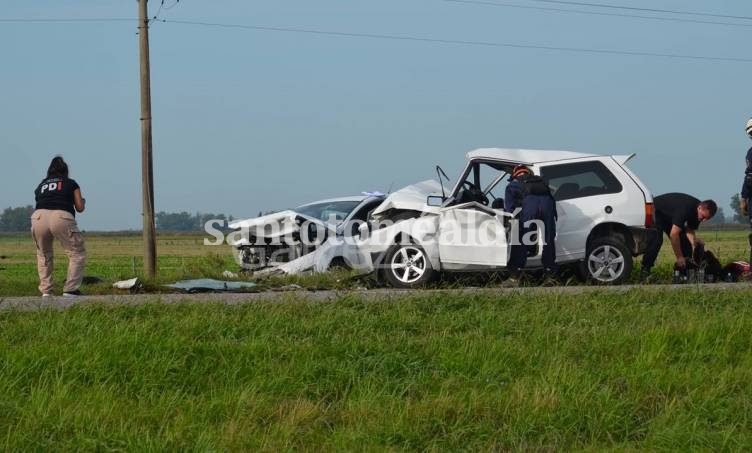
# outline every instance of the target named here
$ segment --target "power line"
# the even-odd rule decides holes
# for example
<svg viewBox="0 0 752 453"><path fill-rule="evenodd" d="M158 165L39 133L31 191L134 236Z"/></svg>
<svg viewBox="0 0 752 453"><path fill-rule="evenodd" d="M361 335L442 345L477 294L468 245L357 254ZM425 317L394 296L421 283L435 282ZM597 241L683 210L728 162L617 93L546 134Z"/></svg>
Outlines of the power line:
<svg viewBox="0 0 752 453"><path fill-rule="evenodd" d="M590 11L568 9L549 7L521 5L479 0L440 0L449 3L479 5L510 8L533 10L548 11L576 14L589 15L632 18L662 21L717 25L744 27L752 27L752 24L728 22L710 21L695 19L688 19L665 17L651 16L631 14Z"/></svg>
<svg viewBox="0 0 752 453"><path fill-rule="evenodd" d="M180 0L175 0L173 1L175 2L170 5L164 7L165 10L168 10L173 8L178 5Z"/></svg>
<svg viewBox="0 0 752 453"><path fill-rule="evenodd" d="M169 3L166 7L165 4L165 0L161 0L159 8L158 8L157 12L149 22L152 23L150 22L158 21L160 17L160 15L163 9L168 10L173 8L178 5L180 0L174 0L174 2L170 5Z"/></svg>
<svg viewBox="0 0 752 453"><path fill-rule="evenodd" d="M534 45L527 44L433 38L365 33L342 32L284 27L277 27L215 23L195 21L156 19L158 22L209 27L243 29L251 30L311 34L341 37L407 41L472 46L542 50L577 53L604 54L694 60L719 61L750 63L752 59L746 58L721 57L702 55L678 54L606 49L579 48L569 47ZM0 19L0 23L44 23L119 22L134 22L134 19L122 18L88 18L84 19ZM480 0L461 0L464 2L480 2ZM460 0L443 0L459 2Z"/></svg>
<svg viewBox="0 0 752 453"><path fill-rule="evenodd" d="M704 17L709 17L746 20L752 20L752 16L747 16L729 15L710 13L689 11L648 8L635 7L597 3L571 1L565 0L527 0L529 1L542 3L557 4L603 8L627 10L660 13L697 16Z"/></svg>
<svg viewBox="0 0 752 453"><path fill-rule="evenodd" d="M401 35L403 36L381 34L342 32L285 27L276 27L234 24L230 24L177 20L162 20L162 22L175 24L222 28L309 34L350 38L361 38L446 44L485 47L508 48L528 49L580 53L654 57L663 58L694 60L720 61L752 63L752 59L746 58L722 57L699 55L677 54L605 49L596 49L550 46L467 40L457 40Z"/></svg>
<svg viewBox="0 0 752 453"><path fill-rule="evenodd" d="M65 23L88 22L137 22L137 19L127 18L72 18L68 19L64 18L42 19L30 19L26 18L18 19L4 19L0 18L0 22L5 23Z"/></svg>
<svg viewBox="0 0 752 453"><path fill-rule="evenodd" d="M157 20L158 20L159 17L162 10L164 6L164 0L161 0L160 5L158 9L156 14L154 15L152 19L149 20L149 23L151 23Z"/></svg>

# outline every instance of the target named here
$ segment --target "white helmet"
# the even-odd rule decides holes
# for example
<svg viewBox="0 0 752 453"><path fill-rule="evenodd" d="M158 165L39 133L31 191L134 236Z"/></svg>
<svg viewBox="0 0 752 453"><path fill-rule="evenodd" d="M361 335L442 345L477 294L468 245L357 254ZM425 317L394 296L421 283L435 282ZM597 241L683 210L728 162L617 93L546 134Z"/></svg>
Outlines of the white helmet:
<svg viewBox="0 0 752 453"><path fill-rule="evenodd" d="M749 119L746 125L746 132L749 137L752 138L752 118L750 119Z"/></svg>

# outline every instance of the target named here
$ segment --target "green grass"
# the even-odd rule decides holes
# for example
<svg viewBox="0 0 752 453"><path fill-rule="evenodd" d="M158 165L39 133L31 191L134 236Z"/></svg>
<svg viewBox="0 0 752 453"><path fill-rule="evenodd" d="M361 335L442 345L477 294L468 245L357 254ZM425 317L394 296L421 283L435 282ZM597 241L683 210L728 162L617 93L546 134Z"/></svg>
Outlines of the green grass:
<svg viewBox="0 0 752 453"><path fill-rule="evenodd" d="M157 242L159 279L148 282L151 289L157 289L161 283L168 283L183 279L203 277L208 278L221 278L221 273L225 270L237 270L229 246L204 246L202 235L159 235ZM143 243L140 235L86 234L85 239L88 257L85 275L98 277L110 283L115 281L144 276L143 259ZM38 279L36 267L35 246L30 236L25 234L0 236L0 296L27 295L38 295ZM61 248L56 243L54 280L57 291L61 292L67 269L67 257ZM84 288L87 294L110 294L114 291L109 283Z"/></svg>
<svg viewBox="0 0 752 453"><path fill-rule="evenodd" d="M158 279L150 280L144 278L142 239L140 235L106 234L88 234L85 238L88 258L85 275L102 278L105 283L84 286L83 291L89 295L101 295L127 293L127 291L112 289L112 282L138 277L145 283L145 291L153 293L173 291L160 285L186 279L203 278L228 279L221 275L225 269L237 273L240 269L233 258L231 247L225 244L220 246L208 246L203 244L204 236L193 234L175 234L159 235L157 242L157 257ZM35 246L30 236L25 234L0 235L0 296L39 296L36 263ZM330 288L335 289L362 286L364 282L354 281L351 273L341 271L324 274L268 278L258 282L260 289L295 284L312 289ZM56 243L54 280L57 294L62 291L67 271L67 257L62 249ZM241 280L254 280L249 277L240 277Z"/></svg>
<svg viewBox="0 0 752 453"><path fill-rule="evenodd" d="M9 451L44 450L345 451L420 450L436 451L573 450L752 450L752 335L751 290L679 291L645 288L622 294L591 292L581 295L507 293L503 296L442 294L417 296L386 302L365 302L351 295L332 303L275 302L239 306L203 305L81 306L62 311L0 312L0 449Z"/></svg>
<svg viewBox="0 0 752 453"><path fill-rule="evenodd" d="M189 234L159 234L157 242L158 262L158 278L154 281L146 281L146 289L151 292L165 291L161 284L174 282L181 279L202 278L224 279L221 274L226 270L235 271L240 270L233 259L230 246L207 246L203 244L204 236ZM143 278L143 248L141 235L105 234L87 234L85 238L88 254L86 275L104 279L108 283L84 287L86 294L111 294L119 292L111 287L111 282L137 276ZM28 234L0 235L0 296L30 296L39 295L34 242ZM700 231L700 237L706 240L708 248L719 257L722 263L749 258L749 248L746 229L725 231ZM362 286L370 282L352 280L350 274L340 273L267 279L261 282L264 287L296 284L309 288L344 288ZM654 272L659 280L666 283L670 282L673 257L669 241L665 241ZM500 280L456 275L437 283L438 287L452 287L466 283L476 285L498 284ZM56 246L55 286L59 293L62 289L67 267L67 256ZM639 268L640 257L635 262L635 277Z"/></svg>
<svg viewBox="0 0 752 453"><path fill-rule="evenodd" d="M748 451L752 449L752 341L752 290L744 284L732 289L706 285L698 288L642 287L620 294L590 290L580 294L513 292L476 294L426 293L390 300L365 302L353 294L328 303L309 303L296 298L236 306L208 304L85 305L64 310L0 311L0 450L7 451L184 451L405 451L711 450ZM228 248L204 247L200 236L171 235L158 238L160 279L148 284L157 292L159 283L194 277L219 277L223 269L236 270ZM139 236L87 235L90 260L86 273L110 280L128 278L141 273ZM0 236L0 296L38 294L33 242L25 236ZM702 235L722 262L747 258L746 231L706 232ZM341 272L304 277L273 279L266 285L300 284L309 287L337 288L358 285ZM667 245L660 256L657 273L668 281L672 259ZM115 290L104 284L85 288L87 293L110 294ZM59 257L55 282L63 283L66 259ZM440 285L461 285L462 279Z"/></svg>

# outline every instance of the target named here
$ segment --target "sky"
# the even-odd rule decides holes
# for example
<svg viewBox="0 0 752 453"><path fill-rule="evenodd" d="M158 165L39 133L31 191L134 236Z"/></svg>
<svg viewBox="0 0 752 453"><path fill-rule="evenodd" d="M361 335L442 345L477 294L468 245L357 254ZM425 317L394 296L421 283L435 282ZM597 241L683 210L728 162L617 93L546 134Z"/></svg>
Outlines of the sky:
<svg viewBox="0 0 752 453"><path fill-rule="evenodd" d="M396 189L434 176L437 163L453 178L462 170L466 151L481 147L559 149L601 154L638 154L628 165L655 194L678 191L716 200L728 215L730 197L741 189L746 150L752 145L743 128L752 114L750 99L752 4L747 0L600 0L588 2L629 8L586 7L547 0L448 1L444 0L280 0L198 0L149 1L150 17L160 13L150 29L155 211L218 213L244 218L325 198ZM142 224L139 66L136 1L112 0L3 0L0 15L0 85L1 209L29 205L53 155L63 154L87 201L87 211L78 217L79 226L86 231L140 229ZM751 18L747 19L658 13L641 9L677 10ZM646 54L695 56L700 58L659 57Z"/></svg>

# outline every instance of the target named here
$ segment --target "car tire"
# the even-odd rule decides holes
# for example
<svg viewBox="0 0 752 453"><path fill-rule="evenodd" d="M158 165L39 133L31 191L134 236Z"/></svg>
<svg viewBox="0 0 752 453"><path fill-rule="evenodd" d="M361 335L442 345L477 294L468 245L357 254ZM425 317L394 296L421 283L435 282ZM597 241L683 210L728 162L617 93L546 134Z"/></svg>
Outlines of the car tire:
<svg viewBox="0 0 752 453"><path fill-rule="evenodd" d="M385 279L389 285L399 288L413 288L423 286L429 282L434 278L435 272L425 251L421 246L413 243L394 244L389 248L385 257L384 264L385 265L384 274Z"/></svg>
<svg viewBox="0 0 752 453"><path fill-rule="evenodd" d="M631 275L633 264L633 259L630 251L622 239L616 237L606 236L602 236L595 239L589 244L587 254L581 270L587 281L598 284L607 285L617 285L623 283Z"/></svg>

